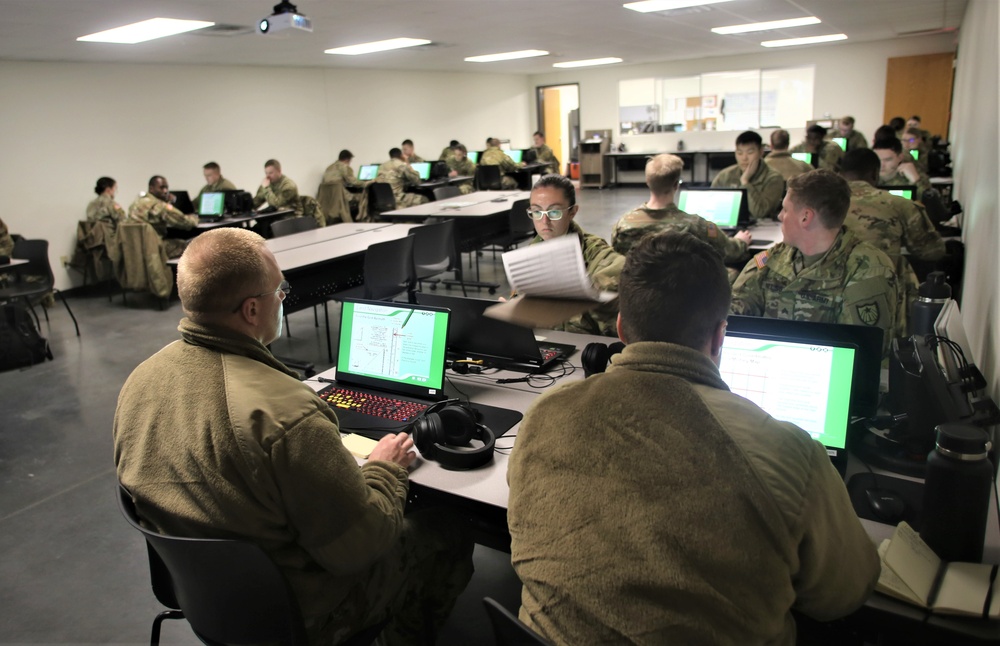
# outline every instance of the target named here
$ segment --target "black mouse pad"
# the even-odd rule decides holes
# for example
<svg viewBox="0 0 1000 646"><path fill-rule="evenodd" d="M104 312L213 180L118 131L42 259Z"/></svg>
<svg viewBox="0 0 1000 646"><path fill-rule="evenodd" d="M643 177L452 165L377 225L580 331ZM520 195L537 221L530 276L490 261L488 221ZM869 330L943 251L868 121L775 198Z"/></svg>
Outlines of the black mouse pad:
<svg viewBox="0 0 1000 646"><path fill-rule="evenodd" d="M492 430L497 438L501 437L523 418L523 414L518 411L481 404L472 401L468 404L477 412L477 421L483 424Z"/></svg>
<svg viewBox="0 0 1000 646"><path fill-rule="evenodd" d="M847 489L856 514L861 518L883 523L886 522L876 516L870 507L866 491L873 488L888 490L899 495L906 504L906 509L901 520L904 520L919 533L921 527L920 523L923 497L923 483L911 481L880 474L876 476L871 473L859 473L852 476L847 483Z"/></svg>

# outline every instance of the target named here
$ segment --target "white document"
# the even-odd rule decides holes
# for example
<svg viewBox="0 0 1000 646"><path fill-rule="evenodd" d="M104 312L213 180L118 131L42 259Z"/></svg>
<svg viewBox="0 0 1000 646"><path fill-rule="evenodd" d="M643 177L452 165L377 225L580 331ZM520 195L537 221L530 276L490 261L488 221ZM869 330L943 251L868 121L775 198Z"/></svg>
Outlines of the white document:
<svg viewBox="0 0 1000 646"><path fill-rule="evenodd" d="M523 296L608 302L618 295L611 292L602 292L595 287L587 273L578 236L570 234L537 244L533 244L501 254L506 275L513 290Z"/></svg>

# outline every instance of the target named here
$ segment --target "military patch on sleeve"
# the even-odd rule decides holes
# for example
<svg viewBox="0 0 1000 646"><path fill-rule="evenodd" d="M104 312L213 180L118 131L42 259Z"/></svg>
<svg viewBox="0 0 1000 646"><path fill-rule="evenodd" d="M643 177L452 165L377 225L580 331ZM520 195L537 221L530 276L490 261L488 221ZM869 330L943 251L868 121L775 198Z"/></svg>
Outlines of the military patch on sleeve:
<svg viewBox="0 0 1000 646"><path fill-rule="evenodd" d="M713 223L709 223L707 230L707 234L709 238L716 238L719 232L718 227Z"/></svg>
<svg viewBox="0 0 1000 646"><path fill-rule="evenodd" d="M759 253L754 256L754 262L758 269L762 269L767 264L769 257L769 252L770 251L766 250Z"/></svg>
<svg viewBox="0 0 1000 646"><path fill-rule="evenodd" d="M859 320L869 326L875 326L879 321L881 314L878 302L870 302L856 305L856 312Z"/></svg>

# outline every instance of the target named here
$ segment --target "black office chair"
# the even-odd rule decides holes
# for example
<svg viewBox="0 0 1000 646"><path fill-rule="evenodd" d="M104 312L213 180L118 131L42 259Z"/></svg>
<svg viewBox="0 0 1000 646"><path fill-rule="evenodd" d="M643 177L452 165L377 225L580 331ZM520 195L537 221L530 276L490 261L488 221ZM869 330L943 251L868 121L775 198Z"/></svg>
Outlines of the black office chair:
<svg viewBox="0 0 1000 646"><path fill-rule="evenodd" d="M50 291L61 300L72 319L78 338L80 334L78 323L61 291L54 287L54 277L48 257L48 248L49 244L47 240L31 240L21 239L15 243L11 256L14 259L28 260L27 264L18 266L15 270L20 279L13 284L0 289L0 300L21 300L27 305L40 329L40 322L34 308ZM30 281L24 280L26 276L38 276L40 280ZM48 323L49 317L47 310L42 308Z"/></svg>
<svg viewBox="0 0 1000 646"><path fill-rule="evenodd" d="M502 174L499 166L487 166L479 165L476 169L474 184L477 191L481 191L502 190Z"/></svg>
<svg viewBox="0 0 1000 646"><path fill-rule="evenodd" d="M492 625L497 646L549 646L549 643L523 623L513 614L490 597L485 597L483 602Z"/></svg>
<svg viewBox="0 0 1000 646"><path fill-rule="evenodd" d="M367 186L368 194L368 210L370 219L375 221L382 212L396 210L396 201L390 185L383 182L372 182Z"/></svg>
<svg viewBox="0 0 1000 646"><path fill-rule="evenodd" d="M433 291L440 280L428 280L457 266L459 262L454 230L454 221L449 219L437 223L412 228L409 233L414 237L413 255L414 259L414 277L418 285L418 289L422 290L423 282L429 282ZM463 295L467 296L465 284L460 270L456 270L456 275L462 287Z"/></svg>
<svg viewBox="0 0 1000 646"><path fill-rule="evenodd" d="M298 604L286 580L276 565L256 544L240 540L173 537L157 533L141 526L131 494L119 483L118 503L123 516L146 539L153 592L159 602L170 609L157 615L152 625L151 646L159 644L161 623L166 619L186 619L197 637L210 646L235 643L278 642L282 644L307 645L306 631ZM383 623L363 630L343 643L355 646L369 645L385 627Z"/></svg>
<svg viewBox="0 0 1000 646"><path fill-rule="evenodd" d="M455 186L444 186L433 189L433 193L434 201L439 201L453 197L459 196L462 194L460 189Z"/></svg>
<svg viewBox="0 0 1000 646"><path fill-rule="evenodd" d="M312 217L299 216L271 223L271 228L272 236L276 238L288 235L318 228L317 220Z"/></svg>
<svg viewBox="0 0 1000 646"><path fill-rule="evenodd" d="M529 199L516 200L512 205L509 213L507 230L495 236L489 237L484 240L484 246L490 246L495 261L497 249L503 252L509 251L525 241L533 239L536 234L533 221L528 215Z"/></svg>

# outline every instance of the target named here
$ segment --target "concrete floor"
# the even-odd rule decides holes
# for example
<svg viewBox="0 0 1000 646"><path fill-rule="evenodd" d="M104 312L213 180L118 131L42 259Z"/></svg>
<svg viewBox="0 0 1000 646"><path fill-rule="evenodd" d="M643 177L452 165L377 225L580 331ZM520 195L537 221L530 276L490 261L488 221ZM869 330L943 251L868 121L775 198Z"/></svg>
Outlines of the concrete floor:
<svg viewBox="0 0 1000 646"><path fill-rule="evenodd" d="M183 313L176 299L162 312L152 298L129 294L127 307L117 295L112 302L100 292L70 296L70 304L80 323L82 338L77 338L65 309L59 304L49 312L51 324L42 323L41 334L49 339L56 360L25 369L0 373L0 582L0 643L69 644L109 643L134 644L148 643L151 620L161 609L150 591L144 542L122 519L116 506L111 430L118 391L134 367L177 337L176 326ZM439 641L444 645L492 644L491 631L481 604L482 596L492 596L510 609L518 608L520 589L507 554L477 546L475 575ZM582 209L576 219L586 230L608 238L614 221L624 212L642 203L647 195L645 188L582 190L577 197ZM273 344L275 355L310 358L320 370L328 368L323 328L314 328L311 312L303 311L290 316L291 338L284 337ZM162 643L199 644L185 622L165 622ZM480 260L484 279L502 276L499 260L494 265L488 253Z"/></svg>

